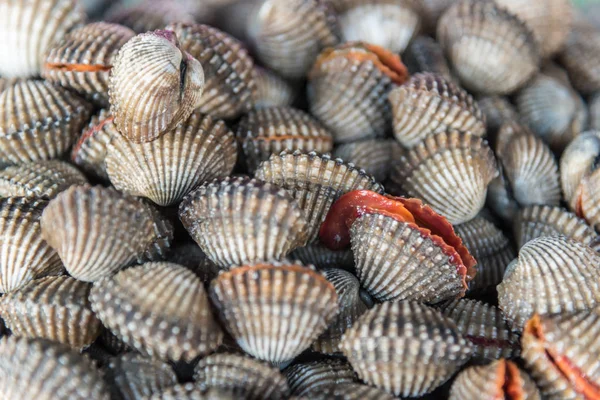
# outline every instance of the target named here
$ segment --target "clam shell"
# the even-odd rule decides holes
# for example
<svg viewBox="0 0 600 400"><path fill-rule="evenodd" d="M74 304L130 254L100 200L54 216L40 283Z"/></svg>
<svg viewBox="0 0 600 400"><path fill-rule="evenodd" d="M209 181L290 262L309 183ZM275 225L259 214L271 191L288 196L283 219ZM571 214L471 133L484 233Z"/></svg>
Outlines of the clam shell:
<svg viewBox="0 0 600 400"><path fill-rule="evenodd" d="M525 371L521 370L514 362L501 359L484 366L473 366L466 369L458 375L452 386L450 396L450 400L468 400L491 399L518 399L541 400L541 396L534 382Z"/></svg>
<svg viewBox="0 0 600 400"><path fill-rule="evenodd" d="M66 344L75 349L80 349L92 343L100 333L102 326L100 322L92 312L88 296L92 285L66 276L53 276L35 280L15 291L4 296L0 300L0 313L7 326L15 336L46 339Z"/></svg>
<svg viewBox="0 0 600 400"><path fill-rule="evenodd" d="M47 82L29 80L19 82L3 91L0 95L0 166L5 166L58 158L68 150L87 121L91 105L65 89L54 86Z"/></svg>
<svg viewBox="0 0 600 400"><path fill-rule="evenodd" d="M342 343L342 349L354 369L363 381L398 396L415 397L430 392L450 378L470 357L472 348L453 322L435 310L419 303L403 301L392 303L388 302L379 304L364 314L344 336Z"/></svg>
<svg viewBox="0 0 600 400"><path fill-rule="evenodd" d="M390 191L398 193L406 193L411 197L420 198L437 212L443 215L453 224L460 224L473 218L484 206L488 184L498 175L494 154L485 141L473 134L456 131L450 131L428 136L413 148L403 152L397 162L390 176L391 184Z"/></svg>
<svg viewBox="0 0 600 400"><path fill-rule="evenodd" d="M271 107L250 112L242 118L238 126L236 136L244 154L247 167L250 172L255 172L259 164L263 161L268 160L270 155L279 153L284 150L289 151L301 150L306 152L313 151L321 153L329 153L333 147L333 139L330 132L316 120L308 114L301 110L289 107Z"/></svg>
<svg viewBox="0 0 600 400"><path fill-rule="evenodd" d="M515 16L492 1L468 0L460 0L448 8L439 21L437 29L437 36L456 74L467 89L471 91L492 94L508 94L522 86L538 71L540 60L538 49L534 36L527 26Z"/></svg>
<svg viewBox="0 0 600 400"><path fill-rule="evenodd" d="M600 91L591 97L589 101L589 129L600 130Z"/></svg>
<svg viewBox="0 0 600 400"><path fill-rule="evenodd" d="M492 223L481 217L477 216L472 220L454 227L458 236L462 239L464 244L477 261L475 278L469 283L469 293L484 291L490 287L494 287L501 282L506 268L508 265L517 255L510 242L503 232Z"/></svg>
<svg viewBox="0 0 600 400"><path fill-rule="evenodd" d="M176 35L171 31L162 30L137 35L122 46L115 58L111 71L109 85L109 97L115 124L121 134L131 141L138 143L151 141L172 130L180 123L186 120L200 103L204 85L204 75L202 64L180 48Z"/></svg>
<svg viewBox="0 0 600 400"><path fill-rule="evenodd" d="M66 33L84 22L86 17L77 0L50 0L41 2L35 1L7 0L0 3L0 35L3 39L0 43L0 75L10 78L14 77L31 78L39 75L43 65L45 55L50 48L64 37Z"/></svg>
<svg viewBox="0 0 600 400"><path fill-rule="evenodd" d="M325 2L314 0L265 0L249 17L248 35L255 48L257 57L263 64L287 78L303 78L323 48L336 45L338 41L335 15Z"/></svg>
<svg viewBox="0 0 600 400"><path fill-rule="evenodd" d="M350 249L346 249L338 251L331 250L319 242L315 242L306 246L295 249L291 254L292 259L298 259L304 264L310 264L322 270L328 268L337 268L352 271L354 270L354 260L353 255Z"/></svg>
<svg viewBox="0 0 600 400"><path fill-rule="evenodd" d="M574 240L561 236L535 238L528 242L520 249L518 258L508 266L503 281L497 286L499 306L505 314L515 330L521 329L529 318L535 313L542 315L549 315L563 313L571 313L596 307L600 300L600 256L590 248Z"/></svg>
<svg viewBox="0 0 600 400"><path fill-rule="evenodd" d="M119 190L134 196L143 196L162 206L174 205L180 202L187 193L200 184L222 177L228 176L233 170L237 157L237 145L233 134L222 121L206 116L195 111L188 120L180 124L173 130L150 142L137 144L120 135L114 136L108 146L105 160L107 172L112 184Z"/></svg>
<svg viewBox="0 0 600 400"><path fill-rule="evenodd" d="M177 22L188 23L194 23L196 18L192 14L193 10L181 1L165 0L144 0L136 3L128 3L118 2L106 12L104 19L108 22L120 24L129 27L137 33L142 33L159 29L163 29L166 25Z"/></svg>
<svg viewBox="0 0 600 400"><path fill-rule="evenodd" d="M311 393L311 399L316 400L324 400L328 399L343 400L390 400L397 399L385 391L374 387L358 383L344 383L342 384L325 387L322 392Z"/></svg>
<svg viewBox="0 0 600 400"><path fill-rule="evenodd" d="M295 87L274 72L257 66L254 67L254 79L256 89L254 93L254 107L258 109L272 107L287 107L291 106L297 96Z"/></svg>
<svg viewBox="0 0 600 400"><path fill-rule="evenodd" d="M363 171L355 168L353 164L345 164L341 159L332 159L327 155L322 156L314 152L306 154L297 151L292 154L283 152L278 155L272 155L269 160L260 164L254 177L286 189L294 197L308 222L308 234L309 242L315 241L318 237L320 227L334 201L345 193L355 190L364 189L382 193L383 187Z"/></svg>
<svg viewBox="0 0 600 400"><path fill-rule="evenodd" d="M503 124L507 122L518 121L519 115L515 107L510 102L508 98L503 96L493 96L482 96L477 99L477 104L485 116L488 136L491 140L492 144L495 144L496 135Z"/></svg>
<svg viewBox="0 0 600 400"><path fill-rule="evenodd" d="M0 172L0 197L29 197L47 199L55 197L58 193L67 189L73 185L82 185L88 182L85 176L74 167L67 163L56 160L51 160L8 167Z"/></svg>
<svg viewBox="0 0 600 400"><path fill-rule="evenodd" d="M210 291L213 302L218 310L224 325L244 351L256 358L274 363L279 363L291 360L308 348L333 320L338 311L338 298L334 287L324 276L310 268L298 264L282 265L259 264L235 268L230 271L221 273L211 284Z"/></svg>
<svg viewBox="0 0 600 400"><path fill-rule="evenodd" d="M575 138L567 147L561 156L560 161L560 174L562 190L566 201L572 210L576 210L578 197L576 195L577 190L583 178L595 169L596 161L600 152L600 131L587 131Z"/></svg>
<svg viewBox="0 0 600 400"><path fill-rule="evenodd" d="M441 310L442 314L455 322L459 330L468 341L473 345L474 357L484 360L491 360L503 358L517 358L520 352L520 337L515 333L511 332L508 324L502 312L496 307L475 300L465 299L460 299L442 305Z"/></svg>
<svg viewBox="0 0 600 400"><path fill-rule="evenodd" d="M58 254L43 240L40 224L43 209L47 205L46 201L11 197L0 200L0 293L7 293L13 291L35 279L50 275L58 275L64 270Z"/></svg>
<svg viewBox="0 0 600 400"><path fill-rule="evenodd" d="M162 391L163 392L155 393L149 397L149 400L234 400L236 399L231 393L225 392L215 389L204 389L199 386L192 383L183 383L181 384L175 385Z"/></svg>
<svg viewBox="0 0 600 400"><path fill-rule="evenodd" d="M600 31L596 28L581 24L575 24L571 30L566 43L561 52L558 59L567 71L572 84L581 94L592 94L600 89Z"/></svg>
<svg viewBox="0 0 600 400"><path fill-rule="evenodd" d="M189 362L196 357L209 353L218 347L223 338L223 333L213 317L209 301L201 281L190 271L179 265L163 262L154 262L123 270L111 277L106 277L94 285L90 294L92 306L98 317L114 334L126 343L142 353L158 359L174 361L182 360Z"/></svg>
<svg viewBox="0 0 600 400"><path fill-rule="evenodd" d="M45 62L42 71L42 76L48 81L72 90L104 106L108 106L108 91L109 73L111 69L116 55L120 48L130 39L135 36L135 32L130 29L120 25L101 22L96 22L79 27L69 32L60 43L54 45L49 51L45 58Z"/></svg>
<svg viewBox="0 0 600 400"><path fill-rule="evenodd" d="M177 264L181 265L189 269L193 272L204 282L209 282L217 276L219 272L218 266L211 261L196 243L186 243L184 244L179 244L172 249L168 261Z"/></svg>
<svg viewBox="0 0 600 400"><path fill-rule="evenodd" d="M316 396L328 387L353 383L357 381L356 375L351 366L346 361L338 359L322 359L322 360L298 363L292 365L283 370L293 394L299 398Z"/></svg>
<svg viewBox="0 0 600 400"><path fill-rule="evenodd" d="M426 72L433 73L440 76L449 81L454 81L443 50L438 42L433 38L426 36L418 36L412 41L403 55L403 59L408 69L411 74L422 72Z"/></svg>
<svg viewBox="0 0 600 400"><path fill-rule="evenodd" d="M214 354L200 360L195 369L194 377L196 384L208 388L214 388L229 392L240 398L251 400L272 399L282 399L287 398L289 390L285 377L277 369L266 364L246 356L233 354Z"/></svg>
<svg viewBox="0 0 600 400"><path fill-rule="evenodd" d="M484 136L486 132L485 117L472 97L464 90L441 76L429 73L420 73L411 77L409 81L391 91L388 97L392 107L394 134L395 138L405 147L413 147L423 140L427 135L452 130L468 131L477 136Z"/></svg>
<svg viewBox="0 0 600 400"><path fill-rule="evenodd" d="M302 211L288 193L274 185L243 177L219 179L195 189L184 198L179 208L179 215L183 224L195 241L211 260L224 270L234 265L284 257L292 250L305 244L307 240L307 222Z"/></svg>
<svg viewBox="0 0 600 400"><path fill-rule="evenodd" d="M392 139L368 139L366 140L343 144L336 147L333 153L334 157L339 158L349 163L351 163L362 169L368 174L373 176L375 180L380 182L386 180L389 173L390 165L392 162L395 143Z"/></svg>
<svg viewBox="0 0 600 400"><path fill-rule="evenodd" d="M45 340L12 337L0 340L0 392L5 399L74 400L109 400L108 388L103 379L101 374L96 368L91 360L66 345Z"/></svg>
<svg viewBox="0 0 600 400"><path fill-rule="evenodd" d="M79 186L72 186L52 200L44 210L41 220L42 237L57 251L69 274L77 279L89 282L93 282L120 269L136 259L137 255L145 251L154 238L152 215L148 209L137 200L123 195L114 190L101 187Z"/></svg>

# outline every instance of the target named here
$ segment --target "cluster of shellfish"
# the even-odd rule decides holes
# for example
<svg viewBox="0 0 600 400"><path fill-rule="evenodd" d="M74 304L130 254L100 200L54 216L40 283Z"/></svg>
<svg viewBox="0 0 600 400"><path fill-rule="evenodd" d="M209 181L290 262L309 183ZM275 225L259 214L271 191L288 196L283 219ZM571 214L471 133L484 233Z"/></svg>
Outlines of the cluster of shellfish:
<svg viewBox="0 0 600 400"><path fill-rule="evenodd" d="M0 0L0 399L164 400L223 399L600 399L600 24L566 0L149 0L130 2L99 0Z"/></svg>

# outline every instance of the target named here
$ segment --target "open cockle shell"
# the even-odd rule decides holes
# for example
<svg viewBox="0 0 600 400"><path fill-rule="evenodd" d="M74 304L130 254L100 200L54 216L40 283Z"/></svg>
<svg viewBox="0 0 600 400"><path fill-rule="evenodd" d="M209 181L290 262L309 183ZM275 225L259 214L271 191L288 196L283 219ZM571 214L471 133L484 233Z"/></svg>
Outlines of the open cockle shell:
<svg viewBox="0 0 600 400"><path fill-rule="evenodd" d="M600 131L591 130L583 133L574 139L566 148L560 158L560 171L561 185L565 200L572 211L577 211L578 196L577 195L578 188L584 177L590 174L596 169L597 159L600 154Z"/></svg>
<svg viewBox="0 0 600 400"><path fill-rule="evenodd" d="M151 141L172 130L180 123L186 120L200 103L204 85L204 73L201 63L180 48L177 37L172 31L160 30L137 35L131 39L119 50L110 73L109 92L111 112L114 116L114 122L121 134L131 141L138 143Z"/></svg>
<svg viewBox="0 0 600 400"><path fill-rule="evenodd" d="M389 174L390 166L394 158L394 153L397 149L398 143L392 139L369 139L343 144L338 146L334 149L333 156L341 159L348 163L354 164L357 168L361 168L368 174L373 176L376 181L381 182L385 181Z"/></svg>
<svg viewBox="0 0 600 400"><path fill-rule="evenodd" d="M316 396L328 387L357 382L356 374L352 369L351 365L344 360L331 358L326 358L321 360L298 363L292 365L286 368L283 372L294 395L300 398L307 396Z"/></svg>

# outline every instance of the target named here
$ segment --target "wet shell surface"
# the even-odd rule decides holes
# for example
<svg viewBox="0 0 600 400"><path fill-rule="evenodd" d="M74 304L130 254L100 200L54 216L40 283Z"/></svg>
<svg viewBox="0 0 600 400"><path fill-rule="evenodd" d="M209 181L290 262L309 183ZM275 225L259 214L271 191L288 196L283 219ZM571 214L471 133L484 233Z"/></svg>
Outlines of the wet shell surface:
<svg viewBox="0 0 600 400"><path fill-rule="evenodd" d="M101 22L95 22L75 29L68 33L62 41L51 48L46 57L42 72L42 76L48 81L73 90L85 97L104 106L108 105L108 90L109 74L113 64L114 58L121 47L136 34L132 30L120 25Z"/></svg>
<svg viewBox="0 0 600 400"><path fill-rule="evenodd" d="M354 262L353 255L350 249L338 250L331 250L319 242L315 242L303 247L298 248L291 253L290 257L293 259L298 259L304 264L310 264L322 270L328 268L337 268L352 271L354 270Z"/></svg>
<svg viewBox="0 0 600 400"><path fill-rule="evenodd" d="M92 311L88 297L92 285L66 276L53 276L35 280L17 290L2 297L0 301L0 313L7 326L15 336L46 339L66 344L75 349L80 349L92 343L100 333L102 325Z"/></svg>
<svg viewBox="0 0 600 400"><path fill-rule="evenodd" d="M433 38L426 36L418 36L410 43L406 51L403 55L403 60L411 74L428 72L438 75L449 81L453 81L454 79L451 72L443 50L439 43Z"/></svg>
<svg viewBox="0 0 600 400"><path fill-rule="evenodd" d="M485 117L470 94L453 83L438 75L427 73L420 73L412 76L408 82L392 90L388 96L392 107L394 136L404 147L413 147L428 135L455 129L462 131L467 131L477 136L484 136L486 132Z"/></svg>
<svg viewBox="0 0 600 400"><path fill-rule="evenodd" d="M222 121L194 112L189 119L172 130L151 142L137 144L120 135L114 136L108 146L105 162L108 175L112 184L119 190L134 196L143 196L162 206L178 204L186 194L198 185L231 174L237 158L237 145L233 134Z"/></svg>
<svg viewBox="0 0 600 400"><path fill-rule="evenodd" d="M144 205L133 198L121 194L114 190L101 187L79 186L72 186L52 200L45 209L41 219L42 235L49 245L57 251L69 274L77 279L89 282L93 282L120 269L136 259L137 255L145 251L154 238L152 215Z"/></svg>
<svg viewBox="0 0 600 400"><path fill-rule="evenodd" d="M525 84L538 70L540 57L534 36L527 26L515 16L492 1L460 0L451 6L440 19L437 29L437 36L456 74L467 89L476 92L492 94L508 94Z"/></svg>
<svg viewBox="0 0 600 400"><path fill-rule="evenodd" d="M103 323L122 340L142 353L158 359L174 361L182 360L189 362L196 357L209 353L216 349L223 339L223 333L213 317L208 299L202 282L189 270L179 265L163 262L154 262L123 270L111 277L106 277L93 286L90 296L92 308Z"/></svg>
<svg viewBox="0 0 600 400"><path fill-rule="evenodd" d="M565 200L568 203L571 210L576 211L578 198L577 194L577 190L583 178L596 169L597 159L600 154L600 131L587 131L575 138L567 147L561 156L560 161L560 171L561 185Z"/></svg>
<svg viewBox="0 0 600 400"><path fill-rule="evenodd" d="M581 24L574 24L566 43L558 58L559 62L564 66L567 71L572 84L581 94L591 94L600 90L600 31L596 28Z"/></svg>
<svg viewBox="0 0 600 400"><path fill-rule="evenodd" d="M129 140L137 143L151 141L172 130L180 123L186 120L200 103L205 81L203 69L199 61L181 49L176 35L172 31L160 30L138 35L129 40L118 52L111 70L109 85L109 97L115 124L120 132Z"/></svg>
<svg viewBox="0 0 600 400"><path fill-rule="evenodd" d="M237 177L217 180L196 189L185 197L179 207L179 217L187 230L206 255L222 269L228 269L232 266L272 259L280 259L296 248L305 245L307 241L307 222L302 211L288 193L274 185L245 177Z"/></svg>
<svg viewBox="0 0 600 400"><path fill-rule="evenodd" d="M3 39L0 44L0 53L2 57L0 64L0 75L9 78L13 77L32 78L39 75L44 63L44 57L54 44L62 39L68 31L83 23L86 17L77 0L58 0L38 1L7 0L0 3L0 35Z"/></svg>
<svg viewBox="0 0 600 400"><path fill-rule="evenodd" d="M290 387L294 395L300 398L307 396L316 396L329 387L334 386L353 383L357 381L357 377L350 364L342 359L325 359L293 364L283 371L288 381Z"/></svg>
<svg viewBox="0 0 600 400"><path fill-rule="evenodd" d="M50 199L56 196L57 194L73 185L82 185L88 182L84 175L68 163L56 160L51 160L8 167L0 171L0 197L26 197L33 198Z"/></svg>
<svg viewBox="0 0 600 400"><path fill-rule="evenodd" d="M390 176L392 185L389 189L394 193L406 193L412 197L420 198L437 212L443 215L453 224L460 224L473 218L484 206L488 184L498 175L494 154L485 141L474 135L457 131L451 131L428 136L416 146L403 152L397 162Z"/></svg>
<svg viewBox="0 0 600 400"><path fill-rule="evenodd" d="M253 103L255 108L282 107L291 106L297 95L295 87L274 72L257 66L255 66L254 71L255 90Z"/></svg>
<svg viewBox="0 0 600 400"><path fill-rule="evenodd" d="M342 343L343 352L360 378L368 384L385 390L397 396L416 397L430 392L450 378L471 356L472 348L451 320L443 316L437 311L419 303L405 301L379 304L364 314L344 336Z"/></svg>
<svg viewBox="0 0 600 400"><path fill-rule="evenodd" d="M319 229L334 201L345 193L355 190L364 189L371 190L379 193L383 192L383 187L363 171L350 164L345 164L341 159L331 159L329 155L321 156L313 152L307 154L297 151L292 154L283 152L278 155L273 155L266 161L259 165L255 175L257 179L265 181L283 188L293 196L308 222L308 232L309 242L315 241L318 237Z"/></svg>
<svg viewBox="0 0 600 400"><path fill-rule="evenodd" d="M65 89L53 85L45 81L29 80L16 83L5 90L0 95L0 166L5 166L58 158L70 148L85 125L90 112L91 105Z"/></svg>
<svg viewBox="0 0 600 400"><path fill-rule="evenodd" d="M293 151L298 150L307 152L314 151L325 154L333 149L333 139L331 133L320 123L308 114L301 110L289 107L271 107L253 111L245 115L241 120L238 126L236 136L244 154L248 170L253 173L261 162L269 159L272 154L278 154L282 151Z"/></svg>
<svg viewBox="0 0 600 400"><path fill-rule="evenodd" d="M390 165L394 157L394 153L398 145L393 139L369 139L350 143L343 144L336 147L333 153L334 157L339 158L362 169L368 174L373 176L377 182L381 182L385 180L389 174Z"/></svg>
<svg viewBox="0 0 600 400"><path fill-rule="evenodd" d="M259 264L252 266L242 266L220 274L218 278L212 281L210 289L211 297L227 330L245 352L259 359L275 363L279 363L291 360L311 345L333 320L338 311L338 297L334 287L324 276L310 268L297 264L282 265Z"/></svg>
<svg viewBox="0 0 600 400"><path fill-rule="evenodd" d="M535 238L528 242L520 249L518 258L508 266L502 283L498 285L498 302L500 307L515 330L522 329L528 319L535 313L542 315L549 315L574 312L591 309L597 306L600 299L600 258L594 250L574 240L561 236Z"/></svg>

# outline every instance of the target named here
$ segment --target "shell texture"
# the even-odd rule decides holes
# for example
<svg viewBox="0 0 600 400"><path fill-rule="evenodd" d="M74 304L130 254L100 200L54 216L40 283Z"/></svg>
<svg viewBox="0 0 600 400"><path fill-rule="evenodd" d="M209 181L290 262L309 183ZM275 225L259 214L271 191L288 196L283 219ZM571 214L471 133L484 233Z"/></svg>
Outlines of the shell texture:
<svg viewBox="0 0 600 400"><path fill-rule="evenodd" d="M479 107L485 116L488 136L491 140L492 144L495 144L496 135L505 122L519 121L519 115L515 107L512 105L507 97L491 95L492 96L482 96L477 99L477 102Z"/></svg>
<svg viewBox="0 0 600 400"><path fill-rule="evenodd" d="M433 38L426 36L417 36L409 45L406 51L403 55L403 59L408 69L411 74L428 72L440 76L449 81L455 80L451 72L443 50L439 43Z"/></svg>
<svg viewBox="0 0 600 400"><path fill-rule="evenodd" d="M436 28L439 20L447 9L453 4L457 2L457 0L421 0L421 8L422 18L424 26L424 32L435 33Z"/></svg>
<svg viewBox="0 0 600 400"><path fill-rule="evenodd" d="M306 246L298 248L291 253L290 258L299 260L304 264L310 264L321 270L328 268L337 268L352 271L354 270L354 262L353 255L350 249L339 250L339 251L329 249L321 243L315 242Z"/></svg>
<svg viewBox="0 0 600 400"><path fill-rule="evenodd" d="M224 392L214 389L205 390L199 386L192 383L183 383L172 386L160 392L156 393L149 397L150 400L237 400L230 392Z"/></svg>
<svg viewBox="0 0 600 400"><path fill-rule="evenodd" d="M561 184L564 197L571 210L576 210L578 197L576 196L577 190L584 177L590 174L596 169L597 159L600 154L600 131L591 130L583 133L574 139L567 147L561 156L560 161L560 172Z"/></svg>
<svg viewBox="0 0 600 400"><path fill-rule="evenodd" d="M160 29L164 29L166 25L177 22L186 23L194 23L196 19L191 8L186 4L179 0L144 0L131 4L126 4L122 2L118 2L106 12L104 19L109 22L123 25L129 27L138 34Z"/></svg>
<svg viewBox="0 0 600 400"><path fill-rule="evenodd" d="M192 242L176 245L171 251L167 261L184 266L194 272L204 283L209 282L217 276L219 272L218 266L212 262L200 248L197 244Z"/></svg>
<svg viewBox="0 0 600 400"><path fill-rule="evenodd" d="M174 240L174 228L170 220L162 213L160 209L148 201L142 201L143 204L151 216L152 220L152 226L153 234L151 239L142 253L137 255L137 262L141 264L148 261L161 261L165 260L172 244Z"/></svg>
<svg viewBox="0 0 600 400"><path fill-rule="evenodd" d="M326 358L321 360L298 363L292 365L286 368L283 372L294 395L300 398L308 396L316 396L328 387L357 382L357 377L350 364L343 360Z"/></svg>
<svg viewBox="0 0 600 400"><path fill-rule="evenodd" d="M396 142L391 139L368 139L339 145L334 149L333 156L341 159L348 163L351 163L362 169L368 174L373 176L376 181L381 182L387 179L393 158Z"/></svg>
<svg viewBox="0 0 600 400"><path fill-rule="evenodd" d="M254 107L258 109L272 107L288 107L292 105L297 95L295 87L274 72L257 66L254 67L254 78L256 89L254 93Z"/></svg>

